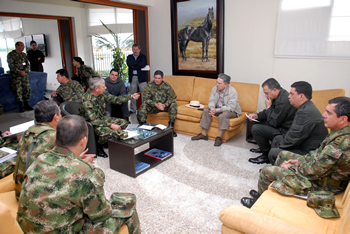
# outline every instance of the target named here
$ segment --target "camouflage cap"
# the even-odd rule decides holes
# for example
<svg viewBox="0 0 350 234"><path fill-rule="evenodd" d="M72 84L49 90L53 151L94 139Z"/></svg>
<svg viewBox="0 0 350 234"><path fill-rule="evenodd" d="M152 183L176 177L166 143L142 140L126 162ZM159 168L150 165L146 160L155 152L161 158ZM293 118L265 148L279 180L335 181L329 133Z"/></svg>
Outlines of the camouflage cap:
<svg viewBox="0 0 350 234"><path fill-rule="evenodd" d="M313 191L308 194L307 205L312 208L314 208L315 211L320 217L325 218L329 218L340 217L340 215L336 207L335 206L335 197L334 193L327 191Z"/></svg>
<svg viewBox="0 0 350 234"><path fill-rule="evenodd" d="M305 178L294 174L292 175L287 175L282 178L282 180L275 181L274 180L273 185L278 192L284 195L295 195L293 194L302 195L306 195L310 189L311 187L311 182Z"/></svg>

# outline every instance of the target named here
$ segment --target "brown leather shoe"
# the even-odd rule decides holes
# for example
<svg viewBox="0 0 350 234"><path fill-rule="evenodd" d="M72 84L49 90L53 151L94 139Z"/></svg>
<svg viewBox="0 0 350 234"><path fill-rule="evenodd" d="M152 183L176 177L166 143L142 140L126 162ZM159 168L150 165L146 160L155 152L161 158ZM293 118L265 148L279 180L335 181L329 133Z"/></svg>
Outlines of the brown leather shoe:
<svg viewBox="0 0 350 234"><path fill-rule="evenodd" d="M201 133L200 134L191 138L191 140L195 140L193 141L198 140L204 140L208 141L208 137L206 134L206 136Z"/></svg>
<svg viewBox="0 0 350 234"><path fill-rule="evenodd" d="M222 138L220 137L216 137L215 141L214 146L218 147L221 146L222 142Z"/></svg>

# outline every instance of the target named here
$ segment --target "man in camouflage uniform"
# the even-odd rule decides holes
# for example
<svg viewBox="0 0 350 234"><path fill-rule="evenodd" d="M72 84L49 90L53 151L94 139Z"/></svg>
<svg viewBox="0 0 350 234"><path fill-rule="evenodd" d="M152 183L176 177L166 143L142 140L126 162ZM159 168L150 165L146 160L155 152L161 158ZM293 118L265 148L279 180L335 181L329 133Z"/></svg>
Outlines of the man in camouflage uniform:
<svg viewBox="0 0 350 234"><path fill-rule="evenodd" d="M11 132L7 131L6 131L3 133L2 134L0 130L0 148L2 147L6 147L15 150L17 150L18 140L20 139L21 135L22 134L17 134L17 137L12 137L2 138L5 137L7 135L11 135ZM16 157L5 161L7 162L0 163L0 179L1 179L11 174L14 170L14 166L16 162Z"/></svg>
<svg viewBox="0 0 350 234"><path fill-rule="evenodd" d="M229 129L229 123L231 118L235 118L242 114L238 98L238 94L235 88L230 85L231 77L223 73L219 73L216 84L212 89L208 104L208 108L204 108L200 123L200 127L202 127L202 132L198 135L191 138L191 140L208 140L207 132L210 127L212 122L212 118L218 117L219 129L218 135L215 140L214 146L219 147L222 143L222 137L225 131Z"/></svg>
<svg viewBox="0 0 350 234"><path fill-rule="evenodd" d="M26 54L21 52L24 50L24 43L19 41L15 43L16 49L10 52L7 56L7 60L10 70L11 84L11 88L16 94L16 100L19 105L19 112L23 112L26 110L33 110L33 108L29 106L30 94L31 90L30 89L30 85L28 76L29 76L30 65L28 60ZM24 107L23 105L24 102Z"/></svg>
<svg viewBox="0 0 350 234"><path fill-rule="evenodd" d="M241 199L241 203L247 207L251 207L262 193L267 190L269 185L273 182L273 186L281 193L287 195L297 194L304 195L308 192L322 190L337 194L344 191L350 178L350 99L346 97L339 97L330 100L325 113L323 114L325 126L331 129L330 133L321 144L319 148L305 155L299 155L286 151L282 151L277 158L276 164L282 166L266 166L261 170L258 186L258 192L252 189L249 194L254 198L249 198L245 197Z"/></svg>
<svg viewBox="0 0 350 234"><path fill-rule="evenodd" d="M137 114L137 117L140 124L145 124L149 113L155 114L161 112L169 112L169 127L173 128L177 112L177 108L176 99L177 97L173 89L170 84L164 81L164 75L162 71L158 70L154 72L154 80L149 82L145 88L143 94L142 93L143 102ZM174 131L174 137L177 137L176 133Z"/></svg>
<svg viewBox="0 0 350 234"><path fill-rule="evenodd" d="M24 180L24 175L27 169L39 155L50 150L54 147L55 143L55 136L57 124L61 118L61 114L59 108L55 102L51 100L45 100L40 102L34 107L34 111L36 123L36 125L32 126L26 131L23 134L18 145L19 145L17 150L18 152L16 162L15 170L13 175L16 185L15 184L16 195L17 199L19 197L21 190L21 186ZM27 159L29 153L29 162Z"/></svg>
<svg viewBox="0 0 350 234"><path fill-rule="evenodd" d="M61 233L118 233L120 227L125 223L128 227L129 233L140 233L140 228L138 216L136 210L136 197L132 194L113 193L109 201L105 198L104 189L105 176L102 170L94 167L91 163L82 160L79 156L86 148L88 133L87 125L82 117L75 115L64 116L57 126L56 147L51 151L45 153L39 156L27 170L25 179L19 201L17 220L23 231L30 233L46 233L50 232Z"/></svg>
<svg viewBox="0 0 350 234"><path fill-rule="evenodd" d="M119 119L111 117L104 116L106 105L106 101L113 104L126 102L132 98L137 99L141 96L137 93L130 95L116 96L109 94L106 90L104 79L98 78L91 78L89 81L89 90L84 94L80 100L79 115L84 117L86 121L91 122L94 127L95 132L98 137L98 156L105 157L109 156L104 152L103 148L103 144L107 142L109 137L116 138L123 138L127 136L127 133L123 131L128 125L127 121L123 119Z"/></svg>
<svg viewBox="0 0 350 234"><path fill-rule="evenodd" d="M84 65L84 61L79 57L73 57L73 65L77 67L78 75L78 79L77 79L85 90L86 90L89 88L88 83L89 79L93 78L94 77L100 77L100 75L92 68L86 65Z"/></svg>
<svg viewBox="0 0 350 234"><path fill-rule="evenodd" d="M303 81L299 81L292 84L290 93L288 97L290 102L297 110L291 127L286 134L277 136L273 139L268 156L270 162L273 166L279 153L283 150L287 150L291 152L303 155L308 153L311 150L317 149L322 141L323 141L328 134L328 131L324 124L323 118L320 112L311 100L312 96L312 86L307 82Z"/></svg>
<svg viewBox="0 0 350 234"><path fill-rule="evenodd" d="M269 153L271 146L270 142L277 136L286 134L290 128L292 124L294 119L295 113L297 109L291 105L288 98L289 94L286 90L281 87L277 80L273 78L268 78L261 86L266 97L265 101L266 109L256 114L251 114L248 116L252 119L260 121L259 123L254 122L251 130L253 137L259 147L258 149L250 149L251 152L258 153L262 153L261 155L255 158L250 158L249 162L257 164L265 163L269 163L268 153Z"/></svg>
<svg viewBox="0 0 350 234"><path fill-rule="evenodd" d="M57 89L56 91L52 92L52 96L54 101L59 105L64 102L67 101L75 101L80 99L84 92L84 90L82 86L76 81L69 79L68 71L64 69L60 69L56 71L57 77L57 81L61 84Z"/></svg>

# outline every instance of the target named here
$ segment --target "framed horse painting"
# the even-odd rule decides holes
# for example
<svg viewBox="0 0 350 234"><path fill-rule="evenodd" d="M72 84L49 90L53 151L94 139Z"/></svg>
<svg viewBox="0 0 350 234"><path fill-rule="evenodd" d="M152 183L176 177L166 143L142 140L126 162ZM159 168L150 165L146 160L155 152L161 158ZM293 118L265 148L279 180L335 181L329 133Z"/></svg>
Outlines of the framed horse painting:
<svg viewBox="0 0 350 234"><path fill-rule="evenodd" d="M172 66L174 75L189 75L213 78L217 78L217 74L224 72L224 0L171 0L171 13L172 35Z"/></svg>

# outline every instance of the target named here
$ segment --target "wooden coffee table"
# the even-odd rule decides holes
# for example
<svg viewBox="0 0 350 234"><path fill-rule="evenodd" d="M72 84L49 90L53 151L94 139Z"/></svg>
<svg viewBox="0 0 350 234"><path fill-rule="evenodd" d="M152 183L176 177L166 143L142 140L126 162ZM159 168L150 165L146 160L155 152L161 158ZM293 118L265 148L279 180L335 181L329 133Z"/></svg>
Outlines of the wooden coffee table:
<svg viewBox="0 0 350 234"><path fill-rule="evenodd" d="M174 155L173 134L173 129L169 128L162 130L155 128L151 131L156 132L156 135L143 139L114 140L110 139L108 141L110 168L117 171L132 177L135 178L139 175L154 167L170 158ZM155 148L167 151L172 153L173 155L163 160L159 160L151 157L145 156L144 153L153 148ZM150 164L150 167L137 173L136 174L135 165L136 161L144 162ZM149 142L149 148L135 155L135 148L145 144Z"/></svg>

